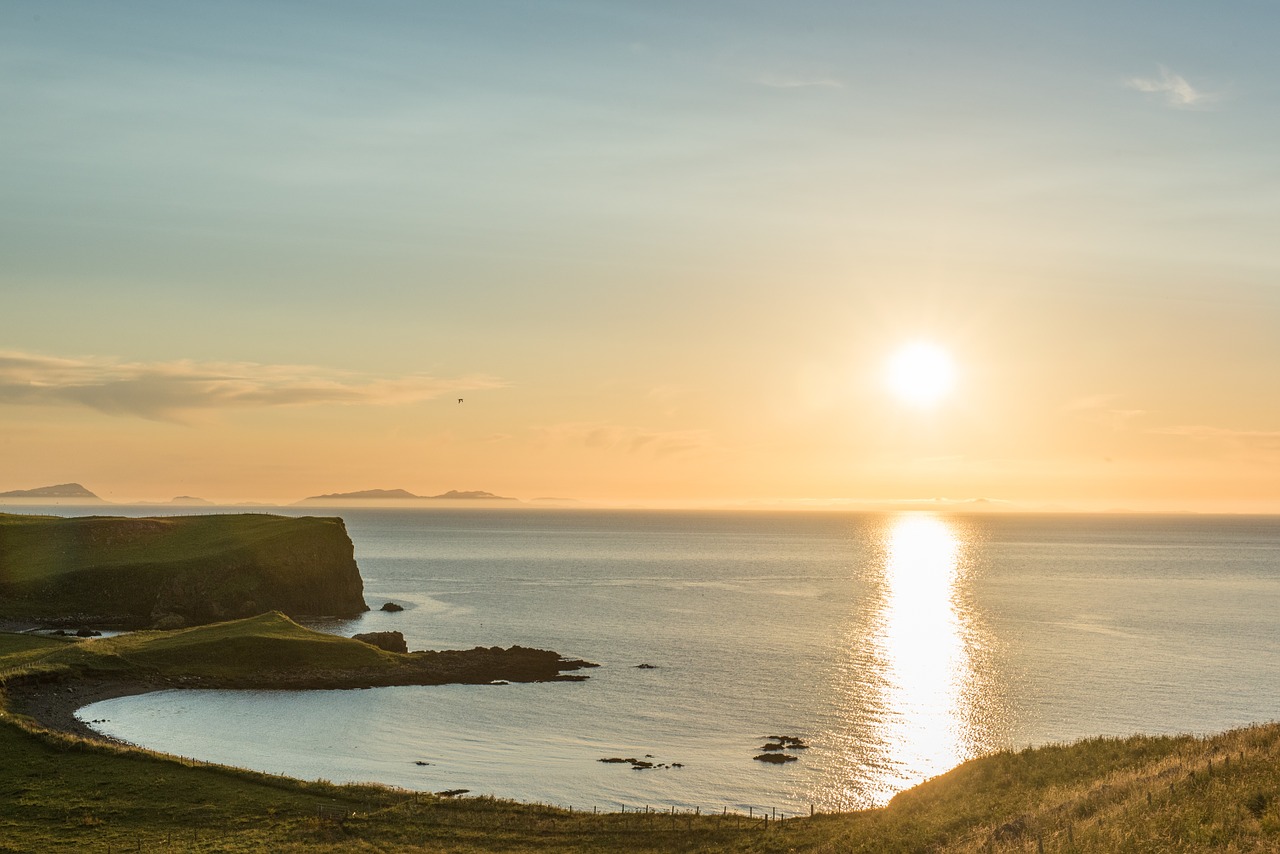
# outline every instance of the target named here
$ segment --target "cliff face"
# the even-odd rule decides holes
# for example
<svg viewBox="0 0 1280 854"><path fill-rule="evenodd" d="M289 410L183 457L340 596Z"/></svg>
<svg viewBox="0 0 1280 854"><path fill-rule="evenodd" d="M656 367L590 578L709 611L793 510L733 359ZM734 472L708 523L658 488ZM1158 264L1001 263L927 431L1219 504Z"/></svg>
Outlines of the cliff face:
<svg viewBox="0 0 1280 854"><path fill-rule="evenodd" d="M292 616L353 616L367 609L352 544L341 519L307 517L296 519L258 514L131 519L99 517L71 518L0 516L0 615L52 621L88 617L129 625L191 625L248 616L276 609Z"/></svg>

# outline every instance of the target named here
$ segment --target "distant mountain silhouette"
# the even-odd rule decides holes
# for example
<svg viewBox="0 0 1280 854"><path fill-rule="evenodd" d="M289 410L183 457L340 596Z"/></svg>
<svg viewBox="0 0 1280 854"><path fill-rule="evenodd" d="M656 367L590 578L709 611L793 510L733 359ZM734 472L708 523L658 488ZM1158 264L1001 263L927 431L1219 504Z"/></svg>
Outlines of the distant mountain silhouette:
<svg viewBox="0 0 1280 854"><path fill-rule="evenodd" d="M415 495L403 489L373 489L341 493L335 493L309 497L305 501L320 500L359 499L363 500L370 499L380 500L387 499L416 499L424 497Z"/></svg>
<svg viewBox="0 0 1280 854"><path fill-rule="evenodd" d="M461 491L451 490L443 494L428 497L432 499L455 500L459 499L464 500L471 500L475 499L484 500L495 500L512 501L516 499L501 496L485 491Z"/></svg>
<svg viewBox="0 0 1280 854"><path fill-rule="evenodd" d="M0 498L59 499L73 498L94 501L102 501L101 498L78 483L69 483L24 490L15 490L0 493Z"/></svg>
<svg viewBox="0 0 1280 854"><path fill-rule="evenodd" d="M363 501L370 500L481 500L516 501L514 499L479 490L465 491L451 490L443 494L427 496L417 495L402 489L372 489L342 493L335 493L309 497L298 503L323 501L327 502L351 500Z"/></svg>
<svg viewBox="0 0 1280 854"><path fill-rule="evenodd" d="M152 506L168 506L172 505L189 506L215 506L215 502L210 501L202 498L190 496L177 496L167 501L147 501L137 502L141 505Z"/></svg>

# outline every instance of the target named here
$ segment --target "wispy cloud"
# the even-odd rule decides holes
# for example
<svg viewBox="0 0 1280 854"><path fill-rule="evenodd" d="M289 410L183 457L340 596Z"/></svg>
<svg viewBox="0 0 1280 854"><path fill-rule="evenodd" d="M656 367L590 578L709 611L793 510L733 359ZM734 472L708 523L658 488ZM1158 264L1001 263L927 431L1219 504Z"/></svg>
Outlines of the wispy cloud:
<svg viewBox="0 0 1280 854"><path fill-rule="evenodd" d="M128 362L107 357L63 358L0 350L0 405L81 405L107 414L173 421L200 410L341 404L385 405L410 403L467 391L501 387L505 383L489 376L473 376L448 379L419 375L386 378L306 365L272 365L244 362Z"/></svg>
<svg viewBox="0 0 1280 854"><path fill-rule="evenodd" d="M1150 433L1183 437L1204 442L1225 444L1257 450L1270 451L1280 451L1280 430L1253 430L1226 428L1207 425L1178 425L1150 429Z"/></svg>
<svg viewBox="0 0 1280 854"><path fill-rule="evenodd" d="M608 424L574 422L554 425L542 428L541 433L546 440L559 444L575 445L589 448L618 451L634 454L646 453L655 456L662 457L708 449L712 446L709 434L702 430L649 430L642 428Z"/></svg>
<svg viewBox="0 0 1280 854"><path fill-rule="evenodd" d="M1165 66L1158 66L1159 75L1155 77L1133 77L1126 80L1126 86L1138 91L1162 96L1171 106L1182 108L1201 107L1217 99L1217 95L1197 88L1180 75Z"/></svg>
<svg viewBox="0 0 1280 854"><path fill-rule="evenodd" d="M810 88L844 88L844 83L837 79L825 76L779 74L767 73L759 76L756 82L767 87L781 89Z"/></svg>
<svg viewBox="0 0 1280 854"><path fill-rule="evenodd" d="M1147 410L1114 406L1120 396L1115 394L1097 394L1075 399L1064 405L1063 411L1074 415L1094 424L1099 424L1117 431L1125 428L1133 421L1147 414Z"/></svg>

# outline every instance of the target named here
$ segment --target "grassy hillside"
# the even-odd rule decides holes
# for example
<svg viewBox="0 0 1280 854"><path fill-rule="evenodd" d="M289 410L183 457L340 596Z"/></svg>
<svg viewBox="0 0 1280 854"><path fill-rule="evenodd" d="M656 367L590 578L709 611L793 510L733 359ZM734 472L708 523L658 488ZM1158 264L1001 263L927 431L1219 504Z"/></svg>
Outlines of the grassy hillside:
<svg viewBox="0 0 1280 854"><path fill-rule="evenodd" d="M277 609L293 615L314 614L352 615L365 610L360 577L353 556L353 547L341 519L239 514L152 518L91 517L69 518L0 514L0 617L69 622L89 621L141 626L171 614L190 624L223 620Z"/></svg>
<svg viewBox="0 0 1280 854"><path fill-rule="evenodd" d="M277 611L251 618L173 631L141 631L115 637L78 640L0 634L0 683L28 685L59 681L69 684L94 680L164 682L177 685L240 687L363 687L377 685L440 684L448 682L532 681L558 678L561 670L577 669L573 664L564 664L555 652L514 647L507 650L484 648L466 651L394 653L356 640L304 628Z"/></svg>
<svg viewBox="0 0 1280 854"><path fill-rule="evenodd" d="M80 641L17 635L0 635L0 667L6 671L8 679L103 677L114 678L189 677L220 682L267 683L282 677L292 678L303 673L323 673L395 671L413 660L413 656L387 652L362 642L304 628L277 611L245 619L173 631L141 631L118 636Z"/></svg>

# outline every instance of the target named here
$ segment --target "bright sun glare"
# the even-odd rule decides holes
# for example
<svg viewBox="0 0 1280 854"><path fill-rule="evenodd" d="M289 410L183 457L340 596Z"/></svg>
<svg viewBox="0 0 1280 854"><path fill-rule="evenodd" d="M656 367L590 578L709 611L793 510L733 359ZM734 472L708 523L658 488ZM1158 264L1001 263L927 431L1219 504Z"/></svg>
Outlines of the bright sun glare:
<svg viewBox="0 0 1280 854"><path fill-rule="evenodd" d="M929 342L915 342L902 347L890 359L886 379L887 385L894 395L906 403L922 408L936 405L950 392L954 384L955 370L950 355L943 349Z"/></svg>

